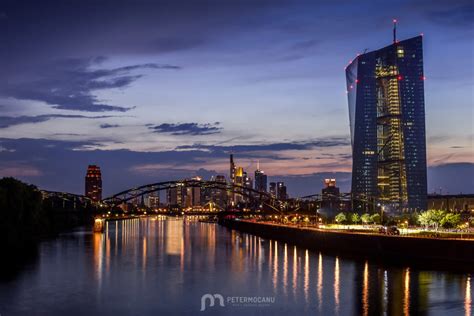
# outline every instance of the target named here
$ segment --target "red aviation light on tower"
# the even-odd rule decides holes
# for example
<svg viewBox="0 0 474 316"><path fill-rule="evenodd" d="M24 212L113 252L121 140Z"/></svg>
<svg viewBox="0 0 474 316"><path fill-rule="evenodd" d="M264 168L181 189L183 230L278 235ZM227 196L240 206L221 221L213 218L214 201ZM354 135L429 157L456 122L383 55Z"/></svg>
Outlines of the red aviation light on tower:
<svg viewBox="0 0 474 316"><path fill-rule="evenodd" d="M401 81L402 79L403 81L403 76L402 75L398 75L397 80Z"/></svg>

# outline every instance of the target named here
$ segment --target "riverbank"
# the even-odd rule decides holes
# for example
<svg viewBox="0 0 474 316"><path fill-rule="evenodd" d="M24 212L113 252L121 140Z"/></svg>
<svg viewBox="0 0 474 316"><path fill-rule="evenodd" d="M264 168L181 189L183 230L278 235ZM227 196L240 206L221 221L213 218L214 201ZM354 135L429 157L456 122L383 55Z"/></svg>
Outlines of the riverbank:
<svg viewBox="0 0 474 316"><path fill-rule="evenodd" d="M255 235L267 239L271 239L335 255L357 258L371 258L393 264L408 264L438 269L471 270L474 263L474 241L470 240L450 239L440 239L421 237L391 236L359 233L329 231L299 227L241 220L223 220L219 223L228 228Z"/></svg>

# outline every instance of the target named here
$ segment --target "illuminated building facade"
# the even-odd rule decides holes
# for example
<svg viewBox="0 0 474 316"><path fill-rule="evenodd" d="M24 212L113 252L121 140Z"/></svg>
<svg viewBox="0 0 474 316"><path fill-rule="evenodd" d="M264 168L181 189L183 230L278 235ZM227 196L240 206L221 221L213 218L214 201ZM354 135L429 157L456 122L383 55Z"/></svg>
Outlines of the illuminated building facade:
<svg viewBox="0 0 474 316"><path fill-rule="evenodd" d="M287 188L284 184L284 182L277 182L276 185L276 197L281 200L286 200L288 197L287 192Z"/></svg>
<svg viewBox="0 0 474 316"><path fill-rule="evenodd" d="M231 154L230 157L230 183L233 184L235 183L235 179L236 167L233 158L233 154Z"/></svg>
<svg viewBox="0 0 474 316"><path fill-rule="evenodd" d="M217 188L214 188L210 189L210 200L216 204L218 208L223 209L227 208L227 192L223 190ZM211 181L215 181L221 183L226 184L226 181L225 176L221 175L217 175L216 177L211 179Z"/></svg>
<svg viewBox="0 0 474 316"><path fill-rule="evenodd" d="M160 204L160 199L159 195L149 195L147 198L147 206L152 209L156 209L159 208Z"/></svg>
<svg viewBox="0 0 474 316"><path fill-rule="evenodd" d="M257 169L255 172L255 190L262 192L267 192L267 176L264 172L264 171Z"/></svg>
<svg viewBox="0 0 474 316"><path fill-rule="evenodd" d="M272 196L276 197L276 183L274 182L270 182L269 187L269 192Z"/></svg>
<svg viewBox="0 0 474 316"><path fill-rule="evenodd" d="M321 208L329 212L334 212L335 215L340 210L340 189L336 185L336 179L324 179L324 187L322 190L322 197Z"/></svg>
<svg viewBox="0 0 474 316"><path fill-rule="evenodd" d="M183 195L184 187L182 183L176 183L178 184L174 187L170 188L167 191L167 200L170 207L174 207L181 208L183 203Z"/></svg>
<svg viewBox="0 0 474 316"><path fill-rule="evenodd" d="M191 187L186 187L184 191L183 189L184 198L183 196L184 207L189 208L197 207L201 206L201 188L198 186L193 186ZM200 180L203 180L199 177L195 177L190 180L202 181Z"/></svg>
<svg viewBox="0 0 474 316"><path fill-rule="evenodd" d="M424 86L422 35L402 41L394 40L393 44L381 49L357 56L346 69L347 92L348 96L353 162L352 179L352 193L359 196L366 196L366 208L376 203L390 211L404 211L425 210L427 205L426 147L425 132Z"/></svg>
<svg viewBox="0 0 474 316"><path fill-rule="evenodd" d="M235 170L235 174L234 183L232 184L239 186L244 186L244 179L245 181L244 175L244 171L242 167L237 167ZM242 191L242 189L240 188L235 188L236 193L234 193L234 202L237 203L242 202L243 200L243 195L238 193Z"/></svg>
<svg viewBox="0 0 474 316"><path fill-rule="evenodd" d="M93 201L97 202L102 200L102 184L101 171L99 166L95 165L89 165L87 171L85 178L85 196L89 197Z"/></svg>

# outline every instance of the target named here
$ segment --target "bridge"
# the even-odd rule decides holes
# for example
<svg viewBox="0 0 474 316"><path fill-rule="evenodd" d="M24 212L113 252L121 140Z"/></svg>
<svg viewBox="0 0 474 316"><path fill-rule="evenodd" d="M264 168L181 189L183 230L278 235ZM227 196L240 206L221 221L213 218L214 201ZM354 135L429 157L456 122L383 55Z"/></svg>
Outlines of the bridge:
<svg viewBox="0 0 474 316"><path fill-rule="evenodd" d="M90 198L85 196L66 192L51 191L45 190L41 190L41 192L43 199L48 201L52 207L59 206L63 209L76 209L78 205L87 207L93 204L93 202Z"/></svg>
<svg viewBox="0 0 474 316"><path fill-rule="evenodd" d="M214 189L243 196L252 201L260 201L260 202L272 205L282 201L277 199L269 193L258 191L248 187L234 184L228 184L224 182L196 180L192 179L191 180L171 181L160 182L143 185L142 186L126 190L113 195L102 200L103 203L114 207L145 195L148 195L160 191L167 190L179 187L209 189Z"/></svg>
<svg viewBox="0 0 474 316"><path fill-rule="evenodd" d="M282 213L283 205L290 205L290 209L296 211L305 203L311 203L315 204L330 200L346 202L351 204L351 209L357 203L372 204L374 200L364 196L355 196L350 193L334 194L316 194L285 200L278 199L270 193L259 191L249 187L222 182L192 179L188 180L178 180L159 182L144 185L128 189L112 195L103 199L99 203L110 208L116 208L122 205L125 205L131 201L136 201L141 197L146 196L160 191L183 187L188 188L199 188L202 190L218 190L226 192L227 194L238 195L244 197L247 204L257 207L270 209L278 213ZM53 200L59 200L65 203L79 203L89 205L93 204L92 200L86 196L62 192L48 191L42 190L43 197Z"/></svg>

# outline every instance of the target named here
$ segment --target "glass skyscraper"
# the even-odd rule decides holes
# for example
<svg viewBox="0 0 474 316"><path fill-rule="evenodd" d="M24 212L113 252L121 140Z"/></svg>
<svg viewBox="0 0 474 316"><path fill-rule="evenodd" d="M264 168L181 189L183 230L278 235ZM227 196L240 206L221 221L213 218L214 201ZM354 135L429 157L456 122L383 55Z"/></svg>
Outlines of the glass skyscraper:
<svg viewBox="0 0 474 316"><path fill-rule="evenodd" d="M93 165L89 165L87 171L85 179L85 195L95 202L98 202L102 200L102 184L101 171L99 166Z"/></svg>
<svg viewBox="0 0 474 316"><path fill-rule="evenodd" d="M397 41L384 48L357 56L346 69L346 75L353 162L352 179L352 193L370 205L381 204L386 210L403 211L425 210L427 205L426 147L425 132L424 86L422 35L402 41Z"/></svg>

